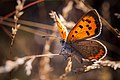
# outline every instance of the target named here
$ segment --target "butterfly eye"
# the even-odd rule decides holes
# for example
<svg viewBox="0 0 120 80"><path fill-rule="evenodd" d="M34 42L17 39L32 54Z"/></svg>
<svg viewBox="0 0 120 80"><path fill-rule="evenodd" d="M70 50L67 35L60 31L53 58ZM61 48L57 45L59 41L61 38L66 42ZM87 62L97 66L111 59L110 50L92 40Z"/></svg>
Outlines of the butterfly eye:
<svg viewBox="0 0 120 80"><path fill-rule="evenodd" d="M60 40L60 42L62 45L66 42L64 40Z"/></svg>

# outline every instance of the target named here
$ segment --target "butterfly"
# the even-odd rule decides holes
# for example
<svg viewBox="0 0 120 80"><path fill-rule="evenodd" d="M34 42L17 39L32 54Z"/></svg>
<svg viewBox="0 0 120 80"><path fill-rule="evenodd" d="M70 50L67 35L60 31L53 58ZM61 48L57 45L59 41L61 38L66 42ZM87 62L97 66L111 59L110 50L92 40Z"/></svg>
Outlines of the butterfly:
<svg viewBox="0 0 120 80"><path fill-rule="evenodd" d="M100 17L98 13L94 8L92 11L91 9L88 13L83 16L82 17L78 22L70 31L69 33L67 29L65 26L64 26L62 22L59 18L55 12L54 13L54 18L56 22L59 29L60 35L62 39L61 42L63 47L62 50L63 51L67 50L66 53L73 53L78 56L82 57L84 59L91 61L98 61L102 59L106 56L107 52L107 49L105 45L99 41L94 39L94 38L98 37L101 33L102 27L102 23Z"/></svg>

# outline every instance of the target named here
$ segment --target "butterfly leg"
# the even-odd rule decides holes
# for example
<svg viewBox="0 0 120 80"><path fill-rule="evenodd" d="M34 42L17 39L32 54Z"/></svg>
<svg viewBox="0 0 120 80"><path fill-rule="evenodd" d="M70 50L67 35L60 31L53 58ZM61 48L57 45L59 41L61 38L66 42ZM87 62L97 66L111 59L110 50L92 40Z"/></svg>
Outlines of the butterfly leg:
<svg viewBox="0 0 120 80"><path fill-rule="evenodd" d="M69 56L68 57L68 53L67 50L63 47L60 52L59 54L64 56L65 60L67 60Z"/></svg>

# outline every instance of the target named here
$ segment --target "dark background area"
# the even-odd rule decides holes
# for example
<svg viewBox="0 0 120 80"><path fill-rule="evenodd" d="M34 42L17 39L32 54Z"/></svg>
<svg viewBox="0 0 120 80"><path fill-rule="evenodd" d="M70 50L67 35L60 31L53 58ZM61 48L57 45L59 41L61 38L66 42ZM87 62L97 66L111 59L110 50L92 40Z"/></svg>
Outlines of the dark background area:
<svg viewBox="0 0 120 80"><path fill-rule="evenodd" d="M4 65L5 61L8 59L12 59L17 56L18 57L22 57L28 55L39 54L42 52L45 41L46 40L41 38L41 37L31 33L26 32L21 30L17 33L15 45L13 47L12 54L9 54L9 51L11 39L6 33L3 29L3 27L7 29L10 33L11 32L11 28L7 26L3 25L0 25L0 64L1 66ZM41 23L53 26L54 21L50 18L49 14L52 9L58 13L62 14L62 12L63 8L67 5L70 0L45 0L45 1L29 7L23 10L25 12L24 13L20 19L35 22ZM99 14L111 24L113 28L118 28L116 29L120 30L120 18L119 18L113 14L117 13L120 14L120 0L85 0L88 4L98 11ZM71 73L67 76L69 77L68 80L71 80L76 78L76 77L77 75L78 79L76 80L120 80L120 71L119 69L115 70L111 68L103 68L105 69L94 70L86 73L82 73L78 74ZM120 38L117 38L111 31L106 28L106 26L103 26L103 30L101 36L98 37L101 41L102 42L106 45L108 49L108 53L106 57L106 59L117 61L120 61ZM38 65L39 60L35 60L35 61L32 74L31 76L27 76L25 75L24 66L19 66L21 67L17 69L12 71L11 73L4 74L0 74L0 80L8 80L11 75L13 79L14 78L19 78L19 80L30 80L34 79L35 80L39 80L38 70L39 66ZM0 0L0 16L5 16L5 15L10 13L15 10L15 6L17 5L16 0ZM58 76L64 72L64 68L66 63L66 61L64 61L63 57L61 58L56 57L52 59L51 60L51 64L54 69L55 70L51 73ZM80 9L75 8L76 4L74 1L72 12L72 16L67 17L66 20L71 21L77 22L83 14ZM55 51L59 52L60 43L57 43L57 47L56 49L55 46L56 43L53 43L53 47L52 47L51 51ZM26 0L25 5L34 1L36 0ZM38 29L39 30L47 32L49 32L49 31ZM39 39L40 42L36 41ZM61 60L56 60L56 59L60 59ZM13 18L13 16L10 17ZM71 78L74 77L75 77L75 78Z"/></svg>

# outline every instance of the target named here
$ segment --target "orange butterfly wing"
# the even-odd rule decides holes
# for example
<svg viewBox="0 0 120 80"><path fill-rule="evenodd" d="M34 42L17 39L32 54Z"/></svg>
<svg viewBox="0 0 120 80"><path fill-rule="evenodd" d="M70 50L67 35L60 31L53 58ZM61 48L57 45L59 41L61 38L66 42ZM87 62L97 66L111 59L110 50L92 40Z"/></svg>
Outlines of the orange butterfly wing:
<svg viewBox="0 0 120 80"><path fill-rule="evenodd" d="M59 27L60 36L61 36L63 40L67 40L66 39L68 35L68 32L66 27L64 26L55 12L54 11L55 15L54 13L56 23L57 23L58 28Z"/></svg>
<svg viewBox="0 0 120 80"><path fill-rule="evenodd" d="M99 17L99 15L96 10L95 11L94 9L90 11L80 19L80 20L73 28L68 35L67 40L68 41L72 41L84 39L94 38L100 35L102 27L101 21Z"/></svg>

